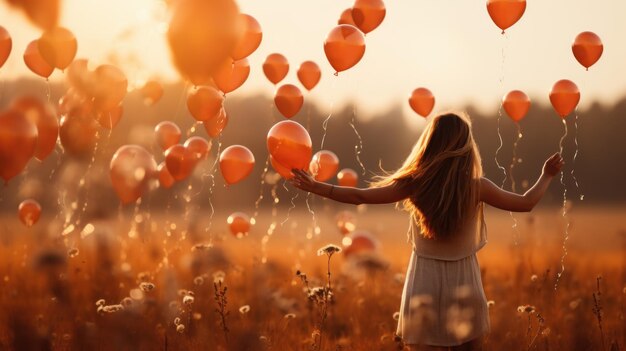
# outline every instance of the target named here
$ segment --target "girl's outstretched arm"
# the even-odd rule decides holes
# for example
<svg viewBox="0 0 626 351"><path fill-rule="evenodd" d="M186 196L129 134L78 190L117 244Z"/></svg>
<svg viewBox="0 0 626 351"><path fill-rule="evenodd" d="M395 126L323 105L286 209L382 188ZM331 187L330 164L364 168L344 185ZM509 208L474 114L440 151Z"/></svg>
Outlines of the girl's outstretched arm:
<svg viewBox="0 0 626 351"><path fill-rule="evenodd" d="M381 204L398 202L409 197L410 193L408 188L396 183L387 186L371 188L358 188L337 186L314 180L306 171L295 169L291 171L295 176L289 181L296 187L302 190L309 192L340 202L353 204L357 205L362 204Z"/></svg>
<svg viewBox="0 0 626 351"><path fill-rule="evenodd" d="M564 163L563 159L559 153L555 153L544 164L542 174L536 182L525 194L521 195L506 191L502 189L486 178L481 178L480 197L483 202L500 209L516 212L526 212L531 211L544 195L553 177L559 173Z"/></svg>

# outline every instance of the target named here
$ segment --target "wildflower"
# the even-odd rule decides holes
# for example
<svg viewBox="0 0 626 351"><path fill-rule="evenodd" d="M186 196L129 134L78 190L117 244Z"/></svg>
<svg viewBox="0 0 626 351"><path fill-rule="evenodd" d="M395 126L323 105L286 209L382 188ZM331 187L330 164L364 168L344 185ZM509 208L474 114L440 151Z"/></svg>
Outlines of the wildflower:
<svg viewBox="0 0 626 351"><path fill-rule="evenodd" d="M183 324L178 324L176 327L176 331L179 333L184 333L185 327Z"/></svg>
<svg viewBox="0 0 626 351"><path fill-rule="evenodd" d="M181 319L178 317L177 316L174 320L174 324L177 325L181 324Z"/></svg>
<svg viewBox="0 0 626 351"><path fill-rule="evenodd" d="M332 244L328 244L322 247L323 248L318 249L317 254L319 256L328 255L326 256L331 257L334 253L338 253L341 252L341 248L339 246Z"/></svg>
<svg viewBox="0 0 626 351"><path fill-rule="evenodd" d="M104 299L100 299L96 302L96 306L103 306L105 305L105 301Z"/></svg>
<svg viewBox="0 0 626 351"><path fill-rule="evenodd" d="M187 295L188 296L184 296L183 300L183 304L188 306L193 304L195 299L193 296Z"/></svg>
<svg viewBox="0 0 626 351"><path fill-rule="evenodd" d="M117 304L115 305L111 305L103 306L102 308L102 312L109 313L113 313L124 310L124 306L120 305L122 304Z"/></svg>
<svg viewBox="0 0 626 351"><path fill-rule="evenodd" d="M534 273L531 277L531 281L534 282L536 282L538 280L538 276L535 274Z"/></svg>
<svg viewBox="0 0 626 351"><path fill-rule="evenodd" d="M285 314L284 317L286 319L295 319L296 317L297 316L293 313L287 313L289 314Z"/></svg>
<svg viewBox="0 0 626 351"><path fill-rule="evenodd" d="M487 306L490 307L491 307L495 305L495 301L494 300L490 300L487 302Z"/></svg>
<svg viewBox="0 0 626 351"><path fill-rule="evenodd" d="M220 270L221 271L215 271L217 272L213 273L213 277L214 283L223 283L225 278L225 274L224 272Z"/></svg>
<svg viewBox="0 0 626 351"><path fill-rule="evenodd" d="M80 251L76 248L73 248L68 251L68 255L70 258L74 258L74 257L78 256L79 252Z"/></svg>
<svg viewBox="0 0 626 351"><path fill-rule="evenodd" d="M399 312L395 312L393 315L393 319L397 321L398 321L400 317L400 313Z"/></svg>
<svg viewBox="0 0 626 351"><path fill-rule="evenodd" d="M121 302L120 304L126 307L128 307L132 305L133 301L130 297L125 297Z"/></svg>
<svg viewBox="0 0 626 351"><path fill-rule="evenodd" d="M201 276L199 276L194 278L194 285L199 286L204 284L204 278Z"/></svg>
<svg viewBox="0 0 626 351"><path fill-rule="evenodd" d="M141 282L139 286L142 291L147 292L152 291L155 287L156 286L152 283L146 282Z"/></svg>
<svg viewBox="0 0 626 351"><path fill-rule="evenodd" d="M248 305L244 305L239 308L239 312L244 315L250 311L250 306Z"/></svg>
<svg viewBox="0 0 626 351"><path fill-rule="evenodd" d="M517 311L520 313L531 313L535 311L535 307L531 305L520 305L519 307L518 305Z"/></svg>
<svg viewBox="0 0 626 351"><path fill-rule="evenodd" d="M541 331L542 336L546 336L546 337L550 335L551 331L550 328L547 328L543 329L542 333Z"/></svg>

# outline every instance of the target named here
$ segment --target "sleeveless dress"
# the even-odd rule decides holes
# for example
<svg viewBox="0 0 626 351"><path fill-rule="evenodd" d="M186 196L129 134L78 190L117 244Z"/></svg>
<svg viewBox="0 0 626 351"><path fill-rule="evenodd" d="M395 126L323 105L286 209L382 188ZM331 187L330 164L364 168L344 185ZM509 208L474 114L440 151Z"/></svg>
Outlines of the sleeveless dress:
<svg viewBox="0 0 626 351"><path fill-rule="evenodd" d="M490 329L487 301L484 292L476 252L486 244L487 238L483 212L483 205L481 202L459 232L444 239L426 239L419 233L419 229L412 219L410 226L413 248L407 271L400 309L400 314L396 334L402 338L405 344L414 344L449 347L459 345L488 333Z"/></svg>

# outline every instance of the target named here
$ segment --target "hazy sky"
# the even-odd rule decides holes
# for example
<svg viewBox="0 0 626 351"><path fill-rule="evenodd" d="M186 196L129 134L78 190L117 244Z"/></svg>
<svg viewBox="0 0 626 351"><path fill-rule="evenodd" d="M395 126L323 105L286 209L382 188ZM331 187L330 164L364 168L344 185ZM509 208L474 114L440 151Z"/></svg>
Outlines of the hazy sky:
<svg viewBox="0 0 626 351"><path fill-rule="evenodd" d="M626 11L626 0L529 0L526 12L520 21L502 36L489 17L483 0L386 0L387 15L382 25L366 37L366 55L356 67L335 77L324 55L323 42L327 34L334 26L341 11L354 3L348 0L238 0L242 12L253 15L261 24L264 34L262 45L250 58L252 71L248 81L235 94L262 92L271 94L275 87L264 78L261 66L266 56L273 52L283 53L292 64L289 74L283 83L297 82L296 69L302 61L312 59L322 66L322 82L306 97L315 99L328 109L354 98L360 116L386 110L392 103L401 103L408 116L415 117L405 100L415 87L424 86L432 90L437 100L435 109L455 108L471 102L483 109L496 109L503 94L512 89L525 90L535 102L548 103L548 92L555 81L564 78L573 79L582 91L582 107L596 99L607 104L626 94L626 22L622 19ZM167 16L164 4L158 0L64 0L61 24L75 32L79 42L78 57L86 57L98 63L110 61L113 54L122 59L121 64L133 85L155 75L168 82L178 78L172 67L164 37ZM9 30L14 39L14 48L10 59L0 71L0 81L19 76L30 75L22 60L22 54L29 41L39 36L40 32L26 21L23 16L0 3L0 24ZM605 50L602 59L587 72L574 59L570 47L575 35L584 30L594 31L603 39ZM57 70L50 79L62 79L63 75ZM127 59L133 57L138 61L134 65Z"/></svg>

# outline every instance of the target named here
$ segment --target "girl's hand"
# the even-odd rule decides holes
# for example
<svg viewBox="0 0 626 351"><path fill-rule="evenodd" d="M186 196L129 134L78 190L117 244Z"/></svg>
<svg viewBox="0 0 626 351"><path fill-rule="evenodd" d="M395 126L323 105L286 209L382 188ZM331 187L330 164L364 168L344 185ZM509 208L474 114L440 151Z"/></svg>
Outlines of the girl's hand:
<svg viewBox="0 0 626 351"><path fill-rule="evenodd" d="M291 169L294 176L290 181L292 185L304 191L310 192L314 192L317 182L308 173L303 170L297 169Z"/></svg>
<svg viewBox="0 0 626 351"><path fill-rule="evenodd" d="M553 177L557 175L561 170L564 164L564 160L563 159L559 153L555 153L549 158L545 161L543 168L543 173L549 176Z"/></svg>

